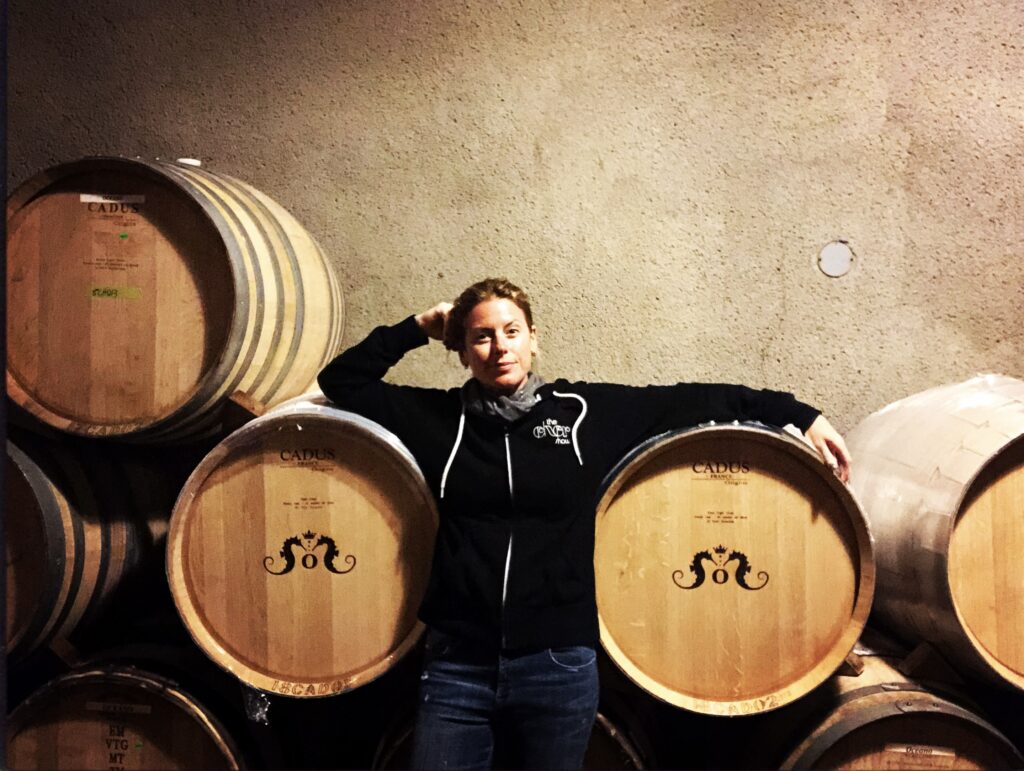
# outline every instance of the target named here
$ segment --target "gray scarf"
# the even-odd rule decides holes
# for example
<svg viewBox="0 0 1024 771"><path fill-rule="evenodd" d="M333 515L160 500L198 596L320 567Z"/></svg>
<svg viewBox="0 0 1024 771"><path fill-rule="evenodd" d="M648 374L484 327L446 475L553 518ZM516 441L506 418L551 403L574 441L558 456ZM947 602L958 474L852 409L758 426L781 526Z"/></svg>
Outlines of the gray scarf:
<svg viewBox="0 0 1024 771"><path fill-rule="evenodd" d="M498 418L507 422L512 422L525 415L537 404L540 399L536 392L544 383L543 378L530 371L525 382L516 392L510 395L497 395L488 391L474 378L469 379L462 387L461 392L462 403L467 412L482 416Z"/></svg>

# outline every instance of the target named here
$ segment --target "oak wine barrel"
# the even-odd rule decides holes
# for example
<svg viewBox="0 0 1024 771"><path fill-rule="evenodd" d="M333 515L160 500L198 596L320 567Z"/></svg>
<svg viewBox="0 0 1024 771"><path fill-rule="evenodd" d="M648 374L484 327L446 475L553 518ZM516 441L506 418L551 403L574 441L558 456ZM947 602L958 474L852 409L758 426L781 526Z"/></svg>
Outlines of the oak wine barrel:
<svg viewBox="0 0 1024 771"><path fill-rule="evenodd" d="M831 702L827 710L783 761L781 769L1011 769L1024 767L1024 758L1008 739L967 703L940 693L903 675L897 668L898 660L880 655L859 645L855 650L865 668L858 676L838 675L829 683Z"/></svg>
<svg viewBox="0 0 1024 771"><path fill-rule="evenodd" d="M190 476L175 506L168 537L167 572L177 610L195 641L211 659L256 689L299 698L331 696L365 684L388 670L413 646L423 630L416 614L427 583L437 524L435 501L411 455L395 436L376 423L335 408L322 398L311 401L296 399L243 426L214 448Z"/></svg>
<svg viewBox="0 0 1024 771"><path fill-rule="evenodd" d="M127 578L145 568L146 562L160 556L154 546L164 532L178 488L153 464L106 447L74 440L58 443L11 428L5 468L6 640L8 654L16 660L52 640L64 639L95 622Z"/></svg>
<svg viewBox="0 0 1024 771"><path fill-rule="evenodd" d="M995 374L935 388L902 399L865 418L846 438L858 465L853 484L876 536L879 587L875 608L879 621L908 640L927 640L952 662L997 685L1024 690L1024 590L1019 563L1024 547L1024 381Z"/></svg>
<svg viewBox="0 0 1024 771"><path fill-rule="evenodd" d="M285 209L259 191L232 177L186 164L98 157L57 165L29 179L10 196L7 208L8 264L7 388L12 400L45 423L69 433L165 443L210 430L222 401L237 390L269 406L300 393L340 346L343 321L342 294L336 277L312 237Z"/></svg>
<svg viewBox="0 0 1024 771"><path fill-rule="evenodd" d="M801 697L828 678L850 652L867 618L875 583L871 534L853 496L807 444L782 431L753 424L705 425L656 437L637 448L610 475L597 508L595 554L596 589L602 643L614 663L637 685L671 705L710 715L746 715L774 709Z"/></svg>
<svg viewBox="0 0 1024 771"><path fill-rule="evenodd" d="M243 769L242 755L216 716L173 680L133 666L106 666L83 669L58 677L22 702L7 719L7 767L14 769L144 769Z"/></svg>

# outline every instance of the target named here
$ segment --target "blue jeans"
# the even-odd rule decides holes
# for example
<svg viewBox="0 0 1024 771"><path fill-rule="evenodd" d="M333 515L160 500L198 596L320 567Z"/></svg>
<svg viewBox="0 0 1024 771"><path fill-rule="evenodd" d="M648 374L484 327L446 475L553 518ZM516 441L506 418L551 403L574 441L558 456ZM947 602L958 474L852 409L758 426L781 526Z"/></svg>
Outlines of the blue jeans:
<svg viewBox="0 0 1024 771"><path fill-rule="evenodd" d="M598 680L595 649L585 646L549 649L524 653L489 652L452 637L434 631L428 632L413 744L412 769L488 769L497 755L499 761L523 768L580 769L598 706Z"/></svg>

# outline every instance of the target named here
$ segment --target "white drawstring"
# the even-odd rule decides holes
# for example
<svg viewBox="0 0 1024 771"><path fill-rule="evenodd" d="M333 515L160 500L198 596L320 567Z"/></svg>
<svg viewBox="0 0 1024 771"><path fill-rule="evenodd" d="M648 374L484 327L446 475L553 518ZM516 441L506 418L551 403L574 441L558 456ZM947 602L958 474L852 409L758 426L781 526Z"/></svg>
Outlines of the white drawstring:
<svg viewBox="0 0 1024 771"><path fill-rule="evenodd" d="M578 443L577 435L578 427L582 422L587 413L587 404L584 398L578 394L568 393L561 393L552 391L552 394L557 397L566 398L573 398L580 401L582 408L581 412L574 424L571 433L573 446L579 462L582 467L583 464L581 454Z"/></svg>
<svg viewBox="0 0 1024 771"><path fill-rule="evenodd" d="M577 394L569 393L551 392L554 396L562 398L572 398L578 400L581 404L582 409L572 428L571 435L573 447L579 463L582 467L583 462L578 440L578 429L587 414L588 407L584 398ZM448 474L463 435L466 415L465 406L463 406L460 416L460 420L456 439L443 472L440 485L440 498L444 499L445 488Z"/></svg>
<svg viewBox="0 0 1024 771"><path fill-rule="evenodd" d="M440 485L440 499L444 498L445 487L448 474L458 448L462 438L465 422L465 408L463 405L461 413L459 425L456 439L453 447L443 472Z"/></svg>

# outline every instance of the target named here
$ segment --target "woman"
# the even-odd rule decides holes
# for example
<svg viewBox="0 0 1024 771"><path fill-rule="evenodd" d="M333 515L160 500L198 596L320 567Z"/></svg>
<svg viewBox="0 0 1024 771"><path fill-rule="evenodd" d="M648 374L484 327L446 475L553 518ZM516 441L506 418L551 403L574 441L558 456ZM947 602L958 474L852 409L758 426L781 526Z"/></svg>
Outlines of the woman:
<svg viewBox="0 0 1024 771"><path fill-rule="evenodd" d="M479 768L491 765L496 742L518 752L517 763L532 768L580 768L597 707L596 646L599 640L593 565L595 496L604 477L628 451L647 438L667 430L709 421L752 420L799 427L845 482L851 461L842 438L816 410L785 393L728 385L689 384L637 387L556 380L548 385L530 370L538 339L527 294L505 279L486 279L466 289L453 304L443 303L391 327L381 327L330 363L319 376L320 387L337 405L374 419L398 435L414 455L438 501L441 516L430 580L419 616L429 627L412 762L416 768ZM431 339L443 340L473 375L461 389L441 390L385 384L381 378L404 354Z"/></svg>

